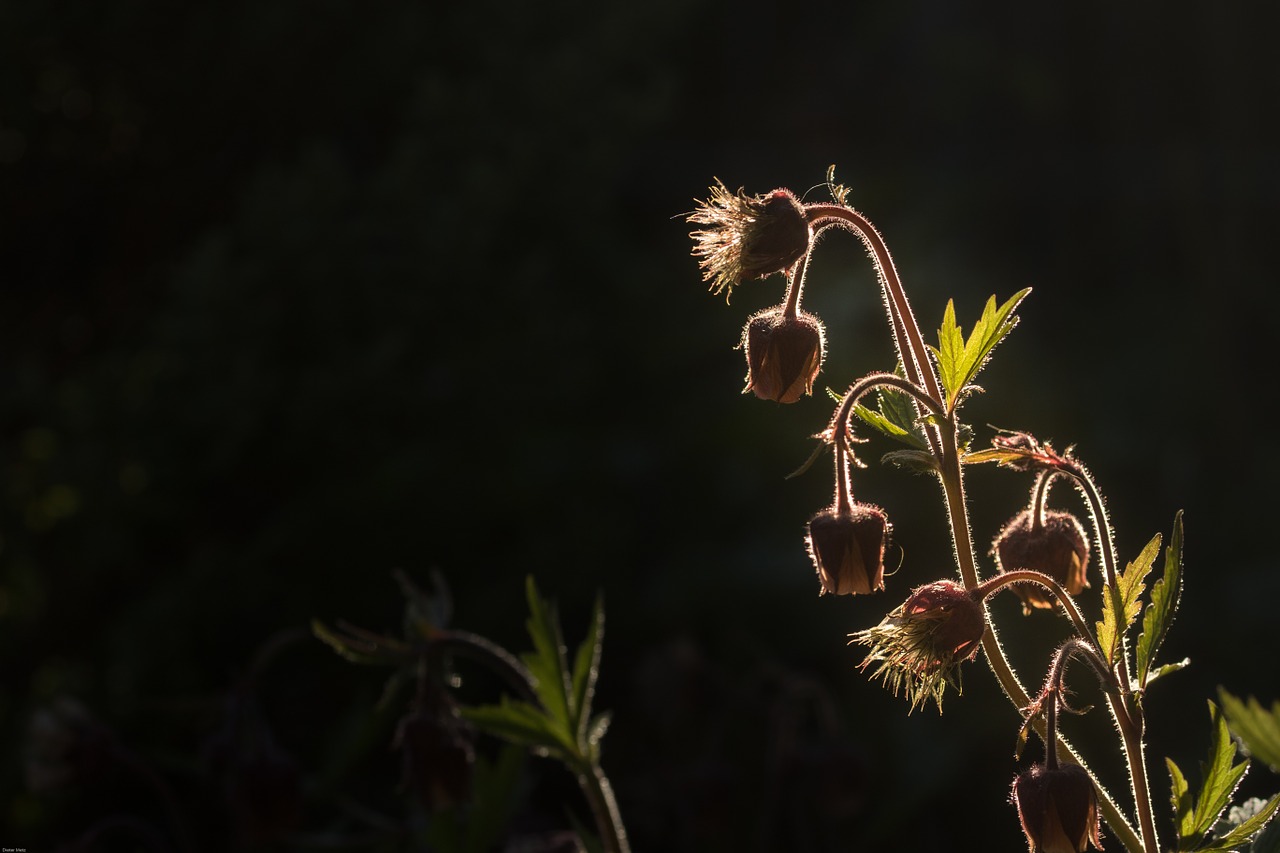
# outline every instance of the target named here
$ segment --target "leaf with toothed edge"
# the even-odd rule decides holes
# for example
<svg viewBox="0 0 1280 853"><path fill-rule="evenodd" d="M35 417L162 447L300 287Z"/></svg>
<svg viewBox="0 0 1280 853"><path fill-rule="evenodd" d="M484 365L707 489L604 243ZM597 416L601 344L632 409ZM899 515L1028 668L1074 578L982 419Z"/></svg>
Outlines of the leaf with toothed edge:
<svg viewBox="0 0 1280 853"><path fill-rule="evenodd" d="M995 295L989 297L981 317L975 324L967 340L956 321L953 301L948 301L939 332L939 346L931 348L936 358L949 409L954 409L963 391L986 364L992 351L1017 324L1019 318L1013 312L1030 292L1031 288L1024 288L997 307Z"/></svg>
<svg viewBox="0 0 1280 853"><path fill-rule="evenodd" d="M1142 630L1135 650L1139 688L1145 688L1150 679L1149 675L1157 651L1167 632L1179 603L1182 579L1182 545L1183 533L1182 514L1180 510L1176 515L1169 545L1166 550L1163 576L1151 588L1150 602L1143 615Z"/></svg>

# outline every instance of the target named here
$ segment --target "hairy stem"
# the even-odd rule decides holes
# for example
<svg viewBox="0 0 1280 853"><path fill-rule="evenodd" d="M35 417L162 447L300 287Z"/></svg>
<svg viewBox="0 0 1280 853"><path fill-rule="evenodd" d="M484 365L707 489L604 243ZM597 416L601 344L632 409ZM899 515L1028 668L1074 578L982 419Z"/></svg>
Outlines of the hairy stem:
<svg viewBox="0 0 1280 853"><path fill-rule="evenodd" d="M1102 606L1111 608L1117 628L1117 645L1113 669L1120 689L1108 693L1108 704L1120 734L1129 768L1129 774L1145 850L1149 853L1159 853L1160 849L1151 800L1150 788L1146 770L1143 724L1140 710L1132 698L1128 665L1127 631L1128 621L1118 589L1118 569L1111 526L1101 494L1088 470L1076 460L1069 458L1062 461L1061 470L1073 477L1088 503L1098 543L1105 580L1110 593Z"/></svg>

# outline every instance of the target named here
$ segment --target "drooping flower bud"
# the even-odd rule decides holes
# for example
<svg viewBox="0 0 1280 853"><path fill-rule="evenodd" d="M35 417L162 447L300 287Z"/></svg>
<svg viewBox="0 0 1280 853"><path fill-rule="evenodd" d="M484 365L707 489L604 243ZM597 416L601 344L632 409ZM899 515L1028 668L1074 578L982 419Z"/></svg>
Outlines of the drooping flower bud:
<svg viewBox="0 0 1280 853"><path fill-rule="evenodd" d="M694 254L699 256L704 278L717 294L744 281L788 270L808 251L812 241L812 233L802 205L788 189L776 189L762 196L748 196L740 189L735 195L718 181L710 190L711 196L687 217L687 221L708 227L691 233L695 243Z"/></svg>
<svg viewBox="0 0 1280 853"><path fill-rule="evenodd" d="M891 527L883 511L869 504L855 503L850 511L843 513L831 508L820 512L808 522L806 543L821 584L821 593L846 594L868 594L884 588L883 579L884 570L883 555Z"/></svg>
<svg viewBox="0 0 1280 853"><path fill-rule="evenodd" d="M880 663L871 678L881 678L895 695L902 689L910 702L913 710L931 697L940 709L945 686L950 684L962 693L959 664L976 656L985 627L985 614L981 601L954 581L941 580L915 589L905 603L894 610L877 626L851 635L851 641L870 646L870 651L859 668L863 670L874 663Z"/></svg>
<svg viewBox="0 0 1280 853"><path fill-rule="evenodd" d="M1051 770L1037 764L1014 779L1011 799L1017 810L1031 853L1084 853L1090 843L1095 849L1102 850L1099 834L1099 821L1096 792L1089 774L1078 765L1065 764Z"/></svg>
<svg viewBox="0 0 1280 853"><path fill-rule="evenodd" d="M1031 569L1049 575L1073 596L1090 586L1087 579L1089 545L1083 526L1073 514L1059 511L1045 511L1043 524L1037 525L1030 509L1021 512L1007 523L995 540L992 551L1002 572L1024 569ZM1033 608L1054 608L1057 603L1054 595L1037 584L1022 583L1014 585L1014 590L1022 600L1025 614Z"/></svg>
<svg viewBox="0 0 1280 853"><path fill-rule="evenodd" d="M782 403L792 403L811 392L825 355L825 337L822 323L814 316L802 311L797 316L788 318L780 306L756 313L750 317L744 329L742 342L748 363L747 388L760 398Z"/></svg>

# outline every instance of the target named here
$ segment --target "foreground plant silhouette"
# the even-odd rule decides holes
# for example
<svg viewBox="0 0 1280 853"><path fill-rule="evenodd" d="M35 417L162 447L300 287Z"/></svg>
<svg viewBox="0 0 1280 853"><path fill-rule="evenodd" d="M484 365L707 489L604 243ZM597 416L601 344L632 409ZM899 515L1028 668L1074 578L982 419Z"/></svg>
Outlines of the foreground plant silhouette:
<svg viewBox="0 0 1280 853"><path fill-rule="evenodd" d="M782 273L788 284L781 304L750 316L741 337L748 368L746 389L763 399L789 404L811 392L825 358L826 332L819 319L800 309L807 268L818 236L829 229L849 230L866 245L877 270L898 361L891 372L873 372L848 387L820 438L834 455L834 502L809 519L807 543L823 594L869 594L884 588L883 554L892 527L881 508L853 498L854 421L902 445L885 460L934 475L941 487L956 563L956 575L918 587L876 626L851 634L851 642L870 647L861 667L916 708L933 700L939 711L948 685L960 693L962 665L982 652L992 672L1023 718L1019 744L1034 730L1045 746L1043 761L1015 778L1011 792L1031 853L1083 853L1090 845L1101 850L1099 818L1128 851L1161 853L1144 739L1147 686L1186 663L1157 664L1157 652L1179 604L1182 585L1182 517L1176 515L1160 575L1147 587L1163 541L1158 533L1134 559L1121 568L1103 497L1092 475L1070 449L1060 452L1026 432L998 432L985 449L971 447L972 432L959 415L992 351L1017 324L1016 309L1030 289L1021 290L1000 304L993 295L967 336L948 301L935 345L927 345L887 247L870 221L847 203L848 190L827 173L832 202L802 203L787 188L753 196L718 183L690 215L695 255L713 292L729 295L741 282ZM1178 765L1168 760L1177 851L1227 851L1248 847L1280 807L1280 795L1225 814L1249 761L1235 762L1237 749L1222 712L1211 701L1212 745L1195 797ZM1130 783L1127 802L1102 789L1087 761L1058 732L1059 715L1068 710L1062 678L1071 662L1091 670L1115 724ZM1007 660L985 601L1007 588L1020 595L1026 615L1041 609L1068 618L1075 633L1052 657L1039 692L1030 694ZM1008 522L990 549L997 565L984 577L971 535L964 469L985 462L1033 477L1029 507ZM1060 479L1071 483L1085 500L1093 535L1070 513L1047 507L1051 485ZM1097 621L1087 620L1072 597L1088 586L1092 549L1100 562L1102 611ZM1253 721L1263 728L1276 722L1260 713ZM1025 618L1022 630L1035 630L1035 620Z"/></svg>

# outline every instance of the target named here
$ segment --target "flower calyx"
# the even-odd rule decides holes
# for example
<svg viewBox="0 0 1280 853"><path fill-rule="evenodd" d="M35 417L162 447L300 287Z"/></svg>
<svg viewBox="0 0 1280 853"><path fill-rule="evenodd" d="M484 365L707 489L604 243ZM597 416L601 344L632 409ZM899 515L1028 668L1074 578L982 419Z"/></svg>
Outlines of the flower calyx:
<svg viewBox="0 0 1280 853"><path fill-rule="evenodd" d="M716 294L727 290L726 297L739 282L789 270L811 249L813 236L804 208L792 192L780 188L763 195L748 196L741 188L734 194L718 181L710 190L710 199L700 202L696 210L687 217L687 222L706 226L691 233L704 278Z"/></svg>
<svg viewBox="0 0 1280 853"><path fill-rule="evenodd" d="M884 552L892 528L884 512L873 505L855 502L846 511L831 507L815 515L807 524L806 544L821 585L820 594L869 594L884 588Z"/></svg>
<svg viewBox="0 0 1280 853"><path fill-rule="evenodd" d="M903 691L914 709L932 697L941 713L941 702L947 683L961 693L960 664L976 656L986 627L986 615L980 598L952 580L941 580L916 588L906 601L875 627L850 635L850 642L870 646L870 651L858 669L865 670L874 664L879 664L870 677L880 678L894 694Z"/></svg>
<svg viewBox="0 0 1280 853"><path fill-rule="evenodd" d="M1101 851L1097 794L1088 772L1078 765L1067 763L1051 769L1037 763L1014 779L1011 792L1011 801L1017 809L1030 853L1085 853L1089 844Z"/></svg>

